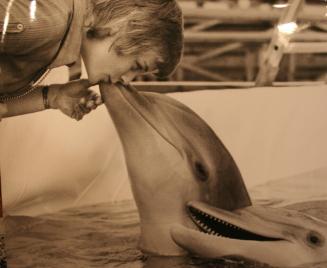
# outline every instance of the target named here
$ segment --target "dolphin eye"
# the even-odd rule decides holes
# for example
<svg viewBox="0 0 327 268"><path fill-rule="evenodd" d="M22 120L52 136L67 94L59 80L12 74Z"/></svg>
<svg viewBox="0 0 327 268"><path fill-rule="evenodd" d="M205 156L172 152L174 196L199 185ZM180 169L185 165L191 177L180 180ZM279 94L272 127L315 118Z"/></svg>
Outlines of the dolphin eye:
<svg viewBox="0 0 327 268"><path fill-rule="evenodd" d="M320 247L324 245L324 238L318 233L314 231L310 231L307 236L307 238L306 238L308 243L310 243L308 244L314 246L318 246Z"/></svg>
<svg viewBox="0 0 327 268"><path fill-rule="evenodd" d="M201 181L205 181L208 180L209 176L207 171L203 164L199 163L201 162L196 161L195 164L195 169L197 176Z"/></svg>

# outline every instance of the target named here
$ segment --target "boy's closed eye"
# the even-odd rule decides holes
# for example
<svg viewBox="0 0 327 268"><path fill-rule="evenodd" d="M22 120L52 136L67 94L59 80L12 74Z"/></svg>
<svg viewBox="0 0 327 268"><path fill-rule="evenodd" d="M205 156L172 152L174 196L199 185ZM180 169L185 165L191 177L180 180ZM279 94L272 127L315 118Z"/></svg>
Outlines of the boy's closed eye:
<svg viewBox="0 0 327 268"><path fill-rule="evenodd" d="M146 72L145 68L147 68L147 66L143 66L139 61L135 61L134 66L133 64L132 69L133 71Z"/></svg>

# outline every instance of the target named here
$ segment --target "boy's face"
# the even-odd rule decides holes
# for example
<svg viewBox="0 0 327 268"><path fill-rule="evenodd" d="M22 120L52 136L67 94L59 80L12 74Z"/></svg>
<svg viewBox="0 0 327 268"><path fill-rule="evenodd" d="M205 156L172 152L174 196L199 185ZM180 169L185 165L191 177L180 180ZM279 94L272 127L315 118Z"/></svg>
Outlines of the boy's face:
<svg viewBox="0 0 327 268"><path fill-rule="evenodd" d="M127 83L134 79L136 75L153 72L156 72L156 63L158 59L158 55L153 51L146 52L139 55L118 55L114 48L114 37L107 37L103 39L91 39L84 37L82 45L82 56L88 76L89 81L92 83L96 83L101 81L114 83L120 80L122 80Z"/></svg>

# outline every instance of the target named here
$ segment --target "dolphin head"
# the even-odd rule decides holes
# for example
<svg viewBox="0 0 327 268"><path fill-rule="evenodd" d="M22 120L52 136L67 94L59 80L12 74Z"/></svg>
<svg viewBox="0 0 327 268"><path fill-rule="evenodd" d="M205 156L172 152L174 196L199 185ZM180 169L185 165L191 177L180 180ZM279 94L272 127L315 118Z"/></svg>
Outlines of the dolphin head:
<svg viewBox="0 0 327 268"><path fill-rule="evenodd" d="M292 210L280 208L273 208L258 206L251 206L244 208L238 209L232 212L220 209L198 201L193 201L188 203L187 207L190 217L195 222L199 229L198 230L190 229L180 225L172 226L171 233L173 238L176 243L187 250L200 256L208 258L235 257L240 257L257 261L280 267L296 266L315 262L318 263L327 261L327 222L321 220L305 214Z"/></svg>
<svg viewBox="0 0 327 268"><path fill-rule="evenodd" d="M122 143L133 194L139 211L141 231L140 247L144 250L151 253L163 255L178 255L185 252L172 241L170 234L170 227L176 222L192 228L196 228L186 213L185 204L190 200L200 200L224 209L234 209L250 205L251 203L240 173L233 159L219 139L206 123L189 108L168 96L154 93L139 93L132 87L118 83L114 85L106 84L99 84L102 97L114 123Z"/></svg>

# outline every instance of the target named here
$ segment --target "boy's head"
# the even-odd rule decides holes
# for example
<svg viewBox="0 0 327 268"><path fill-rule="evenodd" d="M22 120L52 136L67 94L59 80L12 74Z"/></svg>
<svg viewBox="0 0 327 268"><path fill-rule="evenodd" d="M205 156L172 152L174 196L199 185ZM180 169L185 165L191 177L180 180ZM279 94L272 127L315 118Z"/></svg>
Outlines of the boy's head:
<svg viewBox="0 0 327 268"><path fill-rule="evenodd" d="M183 33L182 16L181 11L175 0L91 0L92 6L92 19L90 25L85 32L82 48L82 55L85 63L89 78L93 82L101 80L110 80L114 82L122 77L128 81L134 78L137 74L149 71L155 71L158 76L167 76L173 72L181 57L183 45Z"/></svg>

